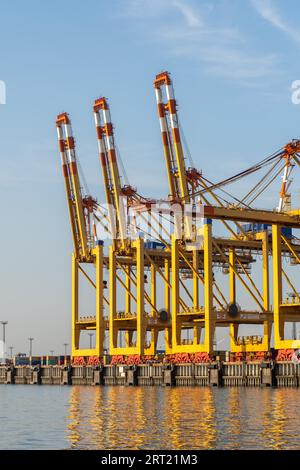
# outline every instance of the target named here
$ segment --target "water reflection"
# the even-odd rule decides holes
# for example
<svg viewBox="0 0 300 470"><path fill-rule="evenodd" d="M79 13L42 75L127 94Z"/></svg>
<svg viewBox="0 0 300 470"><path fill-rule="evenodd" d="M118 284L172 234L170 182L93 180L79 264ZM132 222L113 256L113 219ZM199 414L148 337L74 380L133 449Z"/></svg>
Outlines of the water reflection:
<svg viewBox="0 0 300 470"><path fill-rule="evenodd" d="M300 414L297 404L299 391L295 389L251 389L237 388L219 389L191 387L181 388L137 387L101 387L73 386L70 390L67 436L71 448L100 449L251 449L263 448L270 449L300 448L297 438L297 430Z"/></svg>

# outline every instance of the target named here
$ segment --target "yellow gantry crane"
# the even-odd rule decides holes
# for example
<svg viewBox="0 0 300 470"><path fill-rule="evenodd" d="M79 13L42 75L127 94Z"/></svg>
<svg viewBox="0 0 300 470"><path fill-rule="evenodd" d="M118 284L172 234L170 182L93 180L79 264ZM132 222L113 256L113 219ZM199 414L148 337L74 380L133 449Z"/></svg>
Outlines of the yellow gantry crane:
<svg viewBox="0 0 300 470"><path fill-rule="evenodd" d="M213 337L216 326L230 324L231 350L235 352L246 352L268 351L270 347L271 323L272 325L269 296L269 267L270 237L267 230L270 213L250 213L250 219L257 221L262 220L261 225L264 229L255 234L256 245L254 249L262 255L262 272L263 288L261 293L248 273L252 259L243 265L240 253L245 251L254 252L253 236L246 233L238 218L231 218L227 210L218 212L228 214L228 216L218 218L229 231L231 240L212 239L212 229L206 226L212 224L212 217L205 218L203 213L205 240L202 250L198 250L196 245L193 250L193 263L189 263L193 279L193 287L191 296L192 306L188 308L179 305L180 293L180 276L183 271L180 262L188 257L187 245L173 237L172 246L172 352L192 352L205 351L211 353L213 348ZM183 205L197 198L201 204L210 204L205 193L212 197L214 203L221 207L225 206L214 191L219 185L212 185L195 169L186 169L181 141L177 109L172 82L168 72L162 72L156 76L154 83L171 198L174 201L181 201ZM299 150L299 143L293 141L276 154L271 156L270 161L276 161L272 166L271 178L267 179L263 178L246 196L251 196L253 201L263 192L274 179L282 169L282 160L284 171L278 211L282 211L288 197L287 191L290 184L289 177L292 167L292 158L299 158L295 155ZM264 324L263 338L257 342L250 340L246 345L238 337L238 329L243 319L248 323ZM229 275L229 298L227 302L216 283L213 271L214 259L218 256ZM237 303L237 280L241 283L259 308L259 313L242 312ZM183 327L194 330L193 338L188 346L182 336ZM199 279L204 285L204 308L199 310ZM263 167L268 161L263 161L259 165L237 175L242 177ZM199 342L201 329L205 325L204 343ZM195 319L188 324L187 320L192 311ZM229 223L233 221L238 231L238 235ZM163 98L163 87L166 91L167 103ZM244 207L249 210L249 205L241 204L244 216ZM207 206L208 216L214 209ZM203 276L199 275L199 268L205 272ZM213 303L218 303L219 313ZM217 297L216 293L221 296L221 302ZM238 241L243 238L242 246ZM204 312L204 321L201 317Z"/></svg>
<svg viewBox="0 0 300 470"><path fill-rule="evenodd" d="M94 234L95 220L94 208L96 207L96 200L90 196L83 196L79 177L77 161L75 149L75 140L73 136L70 118L67 113L63 113L57 116L56 123L60 153L70 219L70 223L73 237L74 249L72 260L72 356L103 356L104 329L103 308L103 247L101 242L97 242L92 236L92 229ZM96 290L96 315L89 318L80 318L79 311L79 272L83 273ZM80 348L80 332L91 329L95 330L96 338L94 350ZM86 263L95 265L96 269L96 278L94 283L90 278L83 267Z"/></svg>
<svg viewBox="0 0 300 470"><path fill-rule="evenodd" d="M140 196L135 188L121 183L114 133L108 102L104 96L96 100L93 107L106 203L106 207L100 206L92 196L83 195L70 119L66 113L60 114L56 122L74 249L72 266L72 356L102 356L104 352L104 333L109 330L109 354L114 355L136 356L154 355L159 347L165 346L166 354L191 353L205 353L210 356L216 352L215 336L217 328L228 327L232 353L259 353L269 351L272 325L275 349L295 349L300 347L300 340L286 337L285 324L300 321L300 295L297 289L297 275L289 272L300 265L300 240L294 234L300 227L300 209L291 209L291 175L294 168L300 166L300 140L294 140L275 153L249 168L215 184L194 168L186 168L177 108L172 81L168 72L162 72L155 77L154 84L169 187L169 198L162 201ZM80 272L96 290L96 314L83 318L79 311L79 276ZM256 209L257 200L281 174L282 178L279 203L275 210ZM248 181L261 171L267 171L243 196L231 193L228 187L241 180ZM96 334L95 349L80 348L80 332L92 329ZM98 239L97 225L107 221L110 238L107 255L104 251L104 242ZM240 325L262 325L263 335L238 336ZM166 204L171 230L167 230L162 220L165 213L161 203ZM95 267L94 278L86 272L85 263ZM107 283L104 279L104 272L108 273L108 296L104 295ZM286 288L291 290L289 298L285 298ZM253 274L255 264L258 280ZM159 340L160 332L166 337ZM106 305L109 316L104 315ZM287 268L285 259L292 265ZM251 302L246 303L245 294Z"/></svg>
<svg viewBox="0 0 300 470"><path fill-rule="evenodd" d="M116 153L115 140L108 102L105 97L101 97L94 102L94 113L99 153L112 237L112 242L109 248L109 261L107 266L109 271L109 286L110 294L109 298L110 310L109 319L110 355L152 355L156 353L158 335L159 331L164 330L168 319L157 307L156 290L156 279L157 273L149 255L143 236L137 234L136 238L132 238L132 234L128 228L128 208L135 206L148 206L151 201L138 195L137 191L130 185L122 186ZM150 281L151 285L150 293L147 293L145 286L147 279L145 272L146 266L150 267L151 277ZM116 307L120 300L122 290L125 295L124 309L120 310ZM150 335L150 341L147 343L147 331ZM123 339L126 344L121 344ZM147 313L147 307L151 310Z"/></svg>
<svg viewBox="0 0 300 470"><path fill-rule="evenodd" d="M204 275L199 275L199 258L197 249L193 250L193 258L192 262L188 259L184 244L182 244L181 230L176 227L176 232L172 236L171 254L172 267L172 352L210 352L212 348L213 337L214 333L212 318L212 286L213 282L211 266L212 266L211 254L206 250L207 256L202 256L202 268ZM163 146L167 171L171 201L183 203L184 208L191 203L191 192L186 171L177 110L172 81L168 72L162 72L155 77L154 84ZM188 269L192 269L193 277L193 311L187 307L180 295L180 281L184 288L184 285L180 279L180 259L187 264ZM199 318L203 319L203 311L199 309L198 288L199 278L204 283L205 289L204 315L205 329L205 337L204 344L200 343L202 324ZM183 218L185 240L192 240L195 235L195 229L193 232L192 218L184 213ZM192 323L194 338L191 345L187 345L181 335L183 327L188 323ZM204 225L204 244L208 247L211 243L211 236L210 221ZM196 314L195 321L188 321L192 314ZM191 174L198 173L199 173L194 170Z"/></svg>

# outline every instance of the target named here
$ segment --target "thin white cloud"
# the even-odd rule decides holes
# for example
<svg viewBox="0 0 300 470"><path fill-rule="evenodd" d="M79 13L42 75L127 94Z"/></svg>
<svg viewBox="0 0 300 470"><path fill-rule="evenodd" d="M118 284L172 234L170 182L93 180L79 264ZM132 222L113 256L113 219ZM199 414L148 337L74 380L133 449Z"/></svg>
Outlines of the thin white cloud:
<svg viewBox="0 0 300 470"><path fill-rule="evenodd" d="M123 16L130 16L139 18L160 17L168 13L173 10L174 12L179 13L184 20L187 26L192 27L198 27L202 26L202 21L199 13L195 11L195 9L184 0L128 0L126 7L123 12Z"/></svg>
<svg viewBox="0 0 300 470"><path fill-rule="evenodd" d="M286 34L292 39L298 43L300 43L300 33L296 30L284 20L276 7L275 3L271 0L251 0L252 4L261 17L267 21L274 27L280 30Z"/></svg>
<svg viewBox="0 0 300 470"><path fill-rule="evenodd" d="M123 9L122 16L142 18L151 17L157 17L163 15L169 9L170 5L174 0L128 0L126 3L126 7Z"/></svg>
<svg viewBox="0 0 300 470"><path fill-rule="evenodd" d="M185 0L129 0L126 11L127 16L140 17L144 34L148 34L149 40L158 42L160 47L170 54L176 56L190 57L196 62L203 64L205 71L212 75L217 75L239 81L248 86L253 81L271 75L276 71L278 75L278 57L274 54L264 54L251 49L251 46L236 27L216 24L217 13L215 8L208 8L205 2L200 4Z"/></svg>
<svg viewBox="0 0 300 470"><path fill-rule="evenodd" d="M196 13L193 8L192 8L186 3L184 3L180 1L174 1L173 3L174 7L178 9L180 11L184 18L188 26L192 27L201 27L203 26L203 22L200 18L199 14Z"/></svg>

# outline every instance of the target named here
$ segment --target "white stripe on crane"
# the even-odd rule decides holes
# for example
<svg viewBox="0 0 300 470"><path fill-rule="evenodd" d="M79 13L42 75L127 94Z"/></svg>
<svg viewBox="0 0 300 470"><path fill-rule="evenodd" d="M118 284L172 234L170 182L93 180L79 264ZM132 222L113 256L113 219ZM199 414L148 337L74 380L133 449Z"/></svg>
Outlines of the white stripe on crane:
<svg viewBox="0 0 300 470"><path fill-rule="evenodd" d="M166 120L165 117L162 117L159 119L161 132L166 132L167 130Z"/></svg>
<svg viewBox="0 0 300 470"><path fill-rule="evenodd" d="M95 123L98 128L101 124L100 116L98 112L94 112Z"/></svg>
<svg viewBox="0 0 300 470"><path fill-rule="evenodd" d="M174 129L174 128L178 128L178 119L176 114L170 114L171 127Z"/></svg>
<svg viewBox="0 0 300 470"><path fill-rule="evenodd" d="M162 103L162 92L160 88L155 88L155 92L157 103L160 104Z"/></svg>
<svg viewBox="0 0 300 470"><path fill-rule="evenodd" d="M106 136L106 138L107 146L108 150L115 150L114 143L114 141L113 136Z"/></svg>
<svg viewBox="0 0 300 470"><path fill-rule="evenodd" d="M168 100L172 100L176 99L174 97L174 93L173 86L171 85L166 85L166 92Z"/></svg>
<svg viewBox="0 0 300 470"><path fill-rule="evenodd" d="M110 114L109 109L103 109L103 113L104 121L105 124L111 123L111 118Z"/></svg>

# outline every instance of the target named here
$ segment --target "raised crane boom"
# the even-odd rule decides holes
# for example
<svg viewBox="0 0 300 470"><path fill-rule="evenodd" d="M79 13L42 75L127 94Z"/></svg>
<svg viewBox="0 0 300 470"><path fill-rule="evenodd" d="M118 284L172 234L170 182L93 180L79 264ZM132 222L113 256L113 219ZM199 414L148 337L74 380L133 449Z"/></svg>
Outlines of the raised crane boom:
<svg viewBox="0 0 300 470"><path fill-rule="evenodd" d="M84 211L84 206L86 206L89 213L92 209L93 202L92 204L89 197L86 201L87 204L84 203L82 197L78 172L75 149L75 143L72 131L71 122L67 113L63 113L57 116L56 124L58 137L59 148L61 156L63 174L64 178L72 232L76 257L81 256L84 258L88 258L88 239L86 223Z"/></svg>
<svg viewBox="0 0 300 470"><path fill-rule="evenodd" d="M162 72L156 76L154 83L155 90L163 144L169 182L170 193L172 200L183 200L190 203L189 194L184 157L181 140L176 104L172 82L168 72ZM163 91L165 91L167 101L164 101Z"/></svg>
<svg viewBox="0 0 300 470"><path fill-rule="evenodd" d="M170 194L172 202L183 202L190 205L194 200L194 193L199 183L199 179L202 175L196 169L192 168L186 169L178 119L177 108L172 81L168 72L162 72L155 77L154 84L159 118L167 171ZM194 229L190 216L184 215L185 239L192 239L194 236Z"/></svg>
<svg viewBox="0 0 300 470"><path fill-rule="evenodd" d="M94 106L94 112L99 152L99 156L101 165L110 220L111 229L114 239L120 238L123 245L126 238L126 215L123 198L119 171L117 162L114 136L109 107L106 98L102 97L95 101ZM116 225L115 222L114 211L116 215Z"/></svg>

